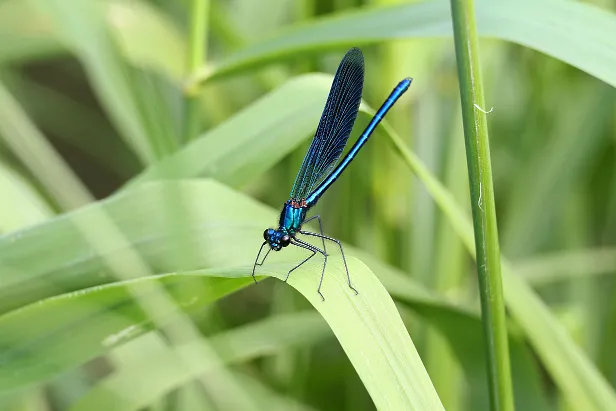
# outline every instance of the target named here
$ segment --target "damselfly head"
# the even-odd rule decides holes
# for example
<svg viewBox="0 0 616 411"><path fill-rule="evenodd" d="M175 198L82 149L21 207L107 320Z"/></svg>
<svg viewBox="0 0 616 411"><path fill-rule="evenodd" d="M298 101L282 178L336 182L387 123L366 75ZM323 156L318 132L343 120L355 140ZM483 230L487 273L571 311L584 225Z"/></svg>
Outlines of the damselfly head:
<svg viewBox="0 0 616 411"><path fill-rule="evenodd" d="M270 228L265 230L263 234L264 238L267 242L271 249L275 251L279 251L283 247L287 247L290 243L290 236L281 230L275 230Z"/></svg>
<svg viewBox="0 0 616 411"><path fill-rule="evenodd" d="M269 228L265 230L263 234L264 239L269 242L271 237L274 235L275 231L274 229L270 228Z"/></svg>

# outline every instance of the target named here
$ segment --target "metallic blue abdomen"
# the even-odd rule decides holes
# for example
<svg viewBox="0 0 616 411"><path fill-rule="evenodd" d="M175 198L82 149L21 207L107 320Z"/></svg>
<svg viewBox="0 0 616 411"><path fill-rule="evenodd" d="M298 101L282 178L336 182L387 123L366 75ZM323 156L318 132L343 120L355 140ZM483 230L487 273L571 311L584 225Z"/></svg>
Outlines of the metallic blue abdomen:
<svg viewBox="0 0 616 411"><path fill-rule="evenodd" d="M288 234L292 235L299 231L306 217L307 207L295 207L290 203L286 202L284 205L280 216L279 225L280 229L285 230Z"/></svg>

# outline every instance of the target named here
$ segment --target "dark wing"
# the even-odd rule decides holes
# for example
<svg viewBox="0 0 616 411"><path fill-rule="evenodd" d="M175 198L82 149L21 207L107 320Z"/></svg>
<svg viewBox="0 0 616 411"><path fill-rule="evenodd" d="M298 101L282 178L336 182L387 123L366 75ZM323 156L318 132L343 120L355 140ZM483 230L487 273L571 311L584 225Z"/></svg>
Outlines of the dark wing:
<svg viewBox="0 0 616 411"><path fill-rule="evenodd" d="M364 61L362 53L358 48L351 48L343 58L336 72L328 98L313 140L304 159L295 181L290 198L299 200L305 198L319 183L325 179L334 168L344 149L356 119L362 95L364 75Z"/></svg>

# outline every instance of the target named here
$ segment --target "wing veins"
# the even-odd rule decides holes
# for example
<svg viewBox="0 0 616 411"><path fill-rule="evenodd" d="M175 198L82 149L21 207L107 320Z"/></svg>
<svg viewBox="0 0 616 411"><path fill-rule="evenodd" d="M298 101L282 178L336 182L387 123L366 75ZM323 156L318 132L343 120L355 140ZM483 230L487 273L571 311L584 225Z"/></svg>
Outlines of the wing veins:
<svg viewBox="0 0 616 411"><path fill-rule="evenodd" d="M298 199L305 198L309 193L313 189L332 172L343 151L353 127L361 100L364 70L363 57L359 49L351 49L342 59L335 76L318 126L311 144L302 163L291 192L291 198Z"/></svg>

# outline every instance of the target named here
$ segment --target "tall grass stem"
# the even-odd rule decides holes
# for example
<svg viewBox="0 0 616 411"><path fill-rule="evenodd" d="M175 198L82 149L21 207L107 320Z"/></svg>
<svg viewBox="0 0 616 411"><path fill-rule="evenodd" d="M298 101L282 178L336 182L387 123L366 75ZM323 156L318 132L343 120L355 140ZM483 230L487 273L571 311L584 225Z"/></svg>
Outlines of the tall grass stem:
<svg viewBox="0 0 616 411"><path fill-rule="evenodd" d="M192 0L190 4L190 27L186 71L186 77L190 78L205 64L207 56L208 20L210 5L208 0ZM182 142L185 143L194 140L198 135L201 126L200 103L200 98L198 93L185 93L185 112Z"/></svg>
<svg viewBox="0 0 616 411"><path fill-rule="evenodd" d="M484 334L487 350L488 378L491 411L513 411L514 409L504 301L502 286L500 256L490 158L487 124L487 113L484 98L479 59L479 50L473 0L451 0L451 8L462 109L462 113L474 230L475 244L477 256L477 268Z"/></svg>

